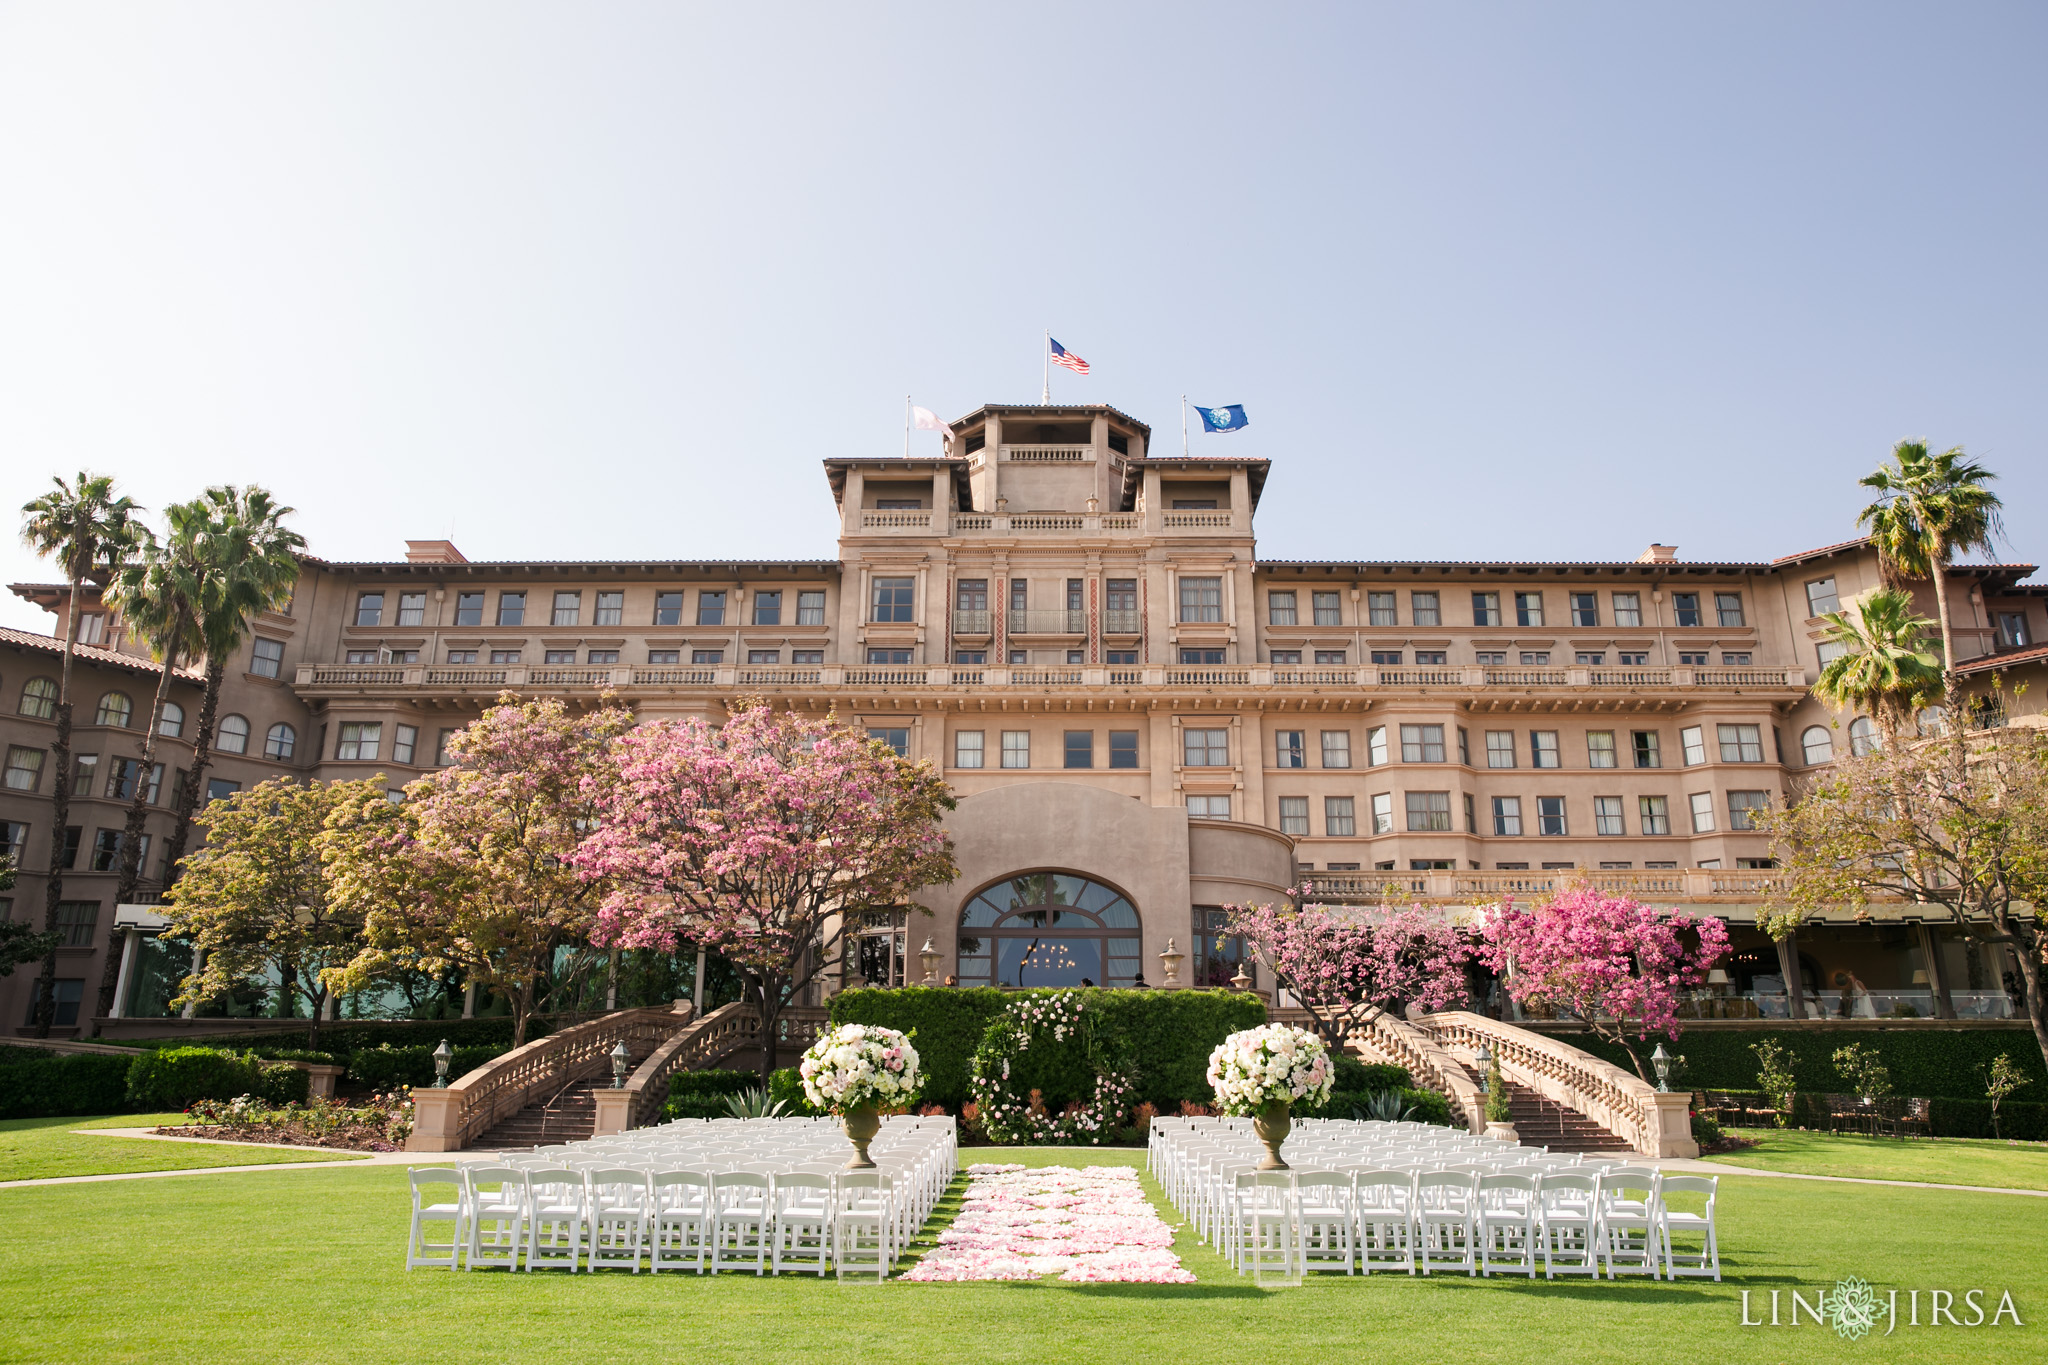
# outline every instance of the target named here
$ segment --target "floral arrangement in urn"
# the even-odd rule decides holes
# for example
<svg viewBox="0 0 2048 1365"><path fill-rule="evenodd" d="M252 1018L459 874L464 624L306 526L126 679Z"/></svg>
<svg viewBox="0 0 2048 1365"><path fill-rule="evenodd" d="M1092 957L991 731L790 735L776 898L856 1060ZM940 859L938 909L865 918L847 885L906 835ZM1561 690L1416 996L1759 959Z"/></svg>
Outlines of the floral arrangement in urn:
<svg viewBox="0 0 2048 1365"><path fill-rule="evenodd" d="M914 1100L923 1082L919 1055L906 1034L880 1026L846 1024L819 1038L805 1053L798 1069L806 1098L813 1106L839 1114L856 1154L847 1164L848 1169L872 1169L867 1148L879 1129L878 1108L907 1106Z"/></svg>
<svg viewBox="0 0 2048 1365"><path fill-rule="evenodd" d="M1334 1069L1324 1043L1312 1033L1290 1025L1270 1024L1232 1033L1212 1052L1207 1075L1220 1113L1254 1116L1254 1131L1268 1150L1260 1169L1287 1169L1278 1149L1291 1127L1290 1107L1294 1102L1326 1103L1334 1082Z"/></svg>

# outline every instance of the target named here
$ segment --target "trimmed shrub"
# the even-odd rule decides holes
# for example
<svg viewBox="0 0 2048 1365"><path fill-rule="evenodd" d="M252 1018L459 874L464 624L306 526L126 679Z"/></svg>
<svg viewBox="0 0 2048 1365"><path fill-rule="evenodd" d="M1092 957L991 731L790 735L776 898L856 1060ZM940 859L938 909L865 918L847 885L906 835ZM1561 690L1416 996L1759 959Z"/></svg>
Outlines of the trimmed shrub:
<svg viewBox="0 0 2048 1365"><path fill-rule="evenodd" d="M2023 1025L2008 1029L1953 1029L1931 1023L1889 1028L1834 1028L1818 1025L1780 1029L1718 1029L1687 1032L1666 1050L1685 1058L1686 1067L1673 1083L1696 1089L1755 1089L1758 1083L1758 1060L1750 1045L1769 1038L1785 1049L1798 1089L1843 1094L1852 1088L1833 1063L1834 1051L1852 1043L1874 1048L1889 1072L1895 1094L1985 1101L1986 1073L1993 1057L2002 1052L2010 1054L2030 1083L2015 1096L2034 1103L2048 1101L2048 1072L2030 1029ZM1543 1033L1611 1062L1633 1074L1626 1052L1587 1033L1542 1029Z"/></svg>
<svg viewBox="0 0 2048 1365"><path fill-rule="evenodd" d="M445 1038L457 1049L467 1046L491 1046L499 1054L511 1048L512 1022L508 1016L470 1019L423 1020L333 1021L324 1023L318 1033L318 1050L342 1063L355 1052L369 1048L422 1046L430 1051ZM284 1056L296 1060L313 1060L294 1054L312 1047L308 1032L302 1028L272 1032L238 1033L196 1037L120 1040L120 1045L148 1049L167 1049L194 1046L256 1051L263 1056ZM529 1020L528 1039L530 1043L555 1031L558 1023L550 1017L536 1016ZM576 1020L562 1020L563 1027Z"/></svg>
<svg viewBox="0 0 2048 1365"><path fill-rule="evenodd" d="M1230 1032L1266 1023L1265 1005L1254 995L1212 990L1143 991L1083 989L1102 1026L1130 1045L1139 1071L1136 1101L1148 1101L1172 1113L1182 1100L1205 1102L1211 1097L1206 1075L1209 1054ZM1021 992L991 988L908 988L847 990L831 1000L831 1024L875 1024L915 1033L914 1042L929 1078L920 1101L956 1112L968 1097L968 1067L989 1023L1021 995L1065 995L1064 991ZM1092 1091L1094 1075L1085 1072L1078 1048L1033 1047L1024 1057L1025 1072L1017 1077L1018 1089L1041 1088L1050 1107Z"/></svg>
<svg viewBox="0 0 2048 1365"><path fill-rule="evenodd" d="M185 1109L194 1101L204 1099L227 1100L247 1093L277 1105L307 1099L311 1077L306 1072L284 1063L264 1063L252 1052L239 1054L221 1049L186 1047L143 1052L127 1065L127 1098L132 1105L146 1109Z"/></svg>
<svg viewBox="0 0 2048 1365"><path fill-rule="evenodd" d="M434 1046L420 1045L397 1047L386 1045L358 1050L348 1057L349 1078L378 1091L387 1091L402 1086L426 1087L434 1084L436 1078L433 1059ZM454 1047L449 1074L452 1081L510 1049L503 1046L484 1044Z"/></svg>
<svg viewBox="0 0 2048 1365"><path fill-rule="evenodd" d="M30 1118L120 1113L128 1109L128 1077L133 1059L107 1054L52 1054L43 1050L10 1048L5 1062L0 1062L0 1118Z"/></svg>
<svg viewBox="0 0 2048 1365"><path fill-rule="evenodd" d="M669 1095L663 1106L662 1116L665 1121L683 1118L723 1118L729 1116L726 1097L760 1087L759 1077L755 1072L734 1070L679 1071L671 1076Z"/></svg>
<svg viewBox="0 0 2048 1365"><path fill-rule="evenodd" d="M1996 1134L1993 1127L1991 1105L1987 1099L1955 1099L1936 1097L1930 1103L1930 1126L1935 1136L2014 1139L2029 1141L2048 1140L2048 1103L2006 1100L1999 1106Z"/></svg>
<svg viewBox="0 0 2048 1365"><path fill-rule="evenodd" d="M792 1115L814 1116L827 1112L815 1108L809 1103L802 1086L800 1074L796 1067L785 1067L772 1072L769 1081L769 1098L785 1105L785 1113Z"/></svg>

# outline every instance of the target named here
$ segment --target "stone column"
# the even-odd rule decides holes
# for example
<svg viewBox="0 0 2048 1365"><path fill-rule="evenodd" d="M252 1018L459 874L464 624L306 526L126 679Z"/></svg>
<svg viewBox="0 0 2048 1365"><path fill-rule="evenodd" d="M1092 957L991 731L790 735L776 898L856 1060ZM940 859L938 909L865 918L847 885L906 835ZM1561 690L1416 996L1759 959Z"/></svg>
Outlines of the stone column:
<svg viewBox="0 0 2048 1365"><path fill-rule="evenodd" d="M1923 923L1915 926L1916 938L1923 957L1935 1016L1942 1019L1952 1019L1956 1017L1946 973L1940 937L1933 926Z"/></svg>
<svg viewBox="0 0 2048 1365"><path fill-rule="evenodd" d="M595 1104L594 1138L627 1131L631 1126L631 1103L634 1093L627 1089L599 1088L592 1091Z"/></svg>

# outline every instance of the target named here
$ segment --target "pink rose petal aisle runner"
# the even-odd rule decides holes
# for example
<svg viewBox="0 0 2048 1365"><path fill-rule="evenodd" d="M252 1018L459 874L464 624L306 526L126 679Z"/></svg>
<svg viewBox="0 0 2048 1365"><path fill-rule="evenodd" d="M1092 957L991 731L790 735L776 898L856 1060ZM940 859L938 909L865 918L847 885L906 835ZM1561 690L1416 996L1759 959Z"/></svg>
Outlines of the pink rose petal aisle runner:
<svg viewBox="0 0 2048 1365"><path fill-rule="evenodd" d="M1175 1233L1158 1216L1142 1188L1137 1169L1119 1166L1026 1168L1020 1165L979 1164L968 1166L969 1184L954 1222L937 1236L938 1245L901 1278L910 1282L1034 1280L1051 1274L1066 1282L1191 1283L1197 1278L1184 1268L1172 1248Z"/></svg>

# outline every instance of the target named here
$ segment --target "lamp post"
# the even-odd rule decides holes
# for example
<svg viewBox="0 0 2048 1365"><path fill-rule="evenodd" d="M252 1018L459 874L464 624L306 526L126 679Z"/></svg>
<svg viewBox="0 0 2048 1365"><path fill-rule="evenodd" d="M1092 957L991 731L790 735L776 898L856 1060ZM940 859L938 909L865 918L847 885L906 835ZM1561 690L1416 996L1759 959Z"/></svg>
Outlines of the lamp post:
<svg viewBox="0 0 2048 1365"><path fill-rule="evenodd" d="M1673 1059L1660 1041L1653 1053L1651 1060L1657 1079L1657 1091L1661 1093L1669 1093L1668 1079Z"/></svg>
<svg viewBox="0 0 2048 1365"><path fill-rule="evenodd" d="M453 1057L453 1051L449 1041L444 1038L432 1054L436 1077L433 1088L446 1089L449 1083L448 1076Z"/></svg>
<svg viewBox="0 0 2048 1365"><path fill-rule="evenodd" d="M1492 1054L1483 1042L1476 1049L1475 1058L1479 1071L1478 1087L1482 1098L1489 1093L1489 1080Z"/></svg>
<svg viewBox="0 0 2048 1365"><path fill-rule="evenodd" d="M943 956L934 946L929 936L918 954L924 973L922 983L928 986L934 984L936 968Z"/></svg>
<svg viewBox="0 0 2048 1365"><path fill-rule="evenodd" d="M609 1055L612 1068L614 1089L624 1089L630 1064L630 1055L623 1038L614 1046Z"/></svg>

